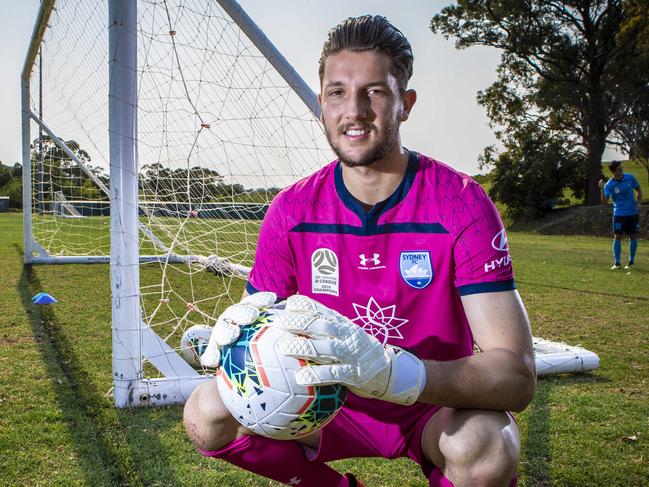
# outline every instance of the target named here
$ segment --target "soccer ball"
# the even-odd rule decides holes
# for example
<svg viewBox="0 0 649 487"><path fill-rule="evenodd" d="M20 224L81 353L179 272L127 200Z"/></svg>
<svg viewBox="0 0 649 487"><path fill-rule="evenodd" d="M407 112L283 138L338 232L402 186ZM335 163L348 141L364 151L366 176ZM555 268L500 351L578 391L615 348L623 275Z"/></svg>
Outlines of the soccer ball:
<svg viewBox="0 0 649 487"><path fill-rule="evenodd" d="M259 435L277 439L295 439L317 430L330 421L342 406L347 394L347 389L339 384L323 386L304 386L296 383L295 372L302 365L307 365L307 361L284 355L279 350L279 344L291 336L290 332L269 325L277 314L285 311L277 309L271 309L262 312L259 318L251 325L243 326L239 339L230 345L221 347L221 363L217 375L217 385L221 398L232 415L243 425Z"/></svg>
<svg viewBox="0 0 649 487"><path fill-rule="evenodd" d="M179 352L182 358L194 367L200 367L200 357L204 352L207 346L211 334L212 328L206 325L194 325L186 330L182 336L180 342L180 348Z"/></svg>

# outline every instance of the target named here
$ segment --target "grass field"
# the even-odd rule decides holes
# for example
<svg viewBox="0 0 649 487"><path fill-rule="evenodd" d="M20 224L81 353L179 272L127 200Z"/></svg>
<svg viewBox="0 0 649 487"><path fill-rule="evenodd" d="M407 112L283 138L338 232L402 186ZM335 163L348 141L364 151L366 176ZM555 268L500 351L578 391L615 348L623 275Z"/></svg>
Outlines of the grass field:
<svg viewBox="0 0 649 487"><path fill-rule="evenodd" d="M109 268L104 265L78 265L26 267L22 265L22 214L0 214L0 408L0 485L69 485L252 486L277 485L218 461L208 460L196 454L184 434L181 422L182 407L115 411L106 392L111 388L111 349ZM600 354L602 367L593 373L541 378L534 403L517 417L522 433L521 486L649 486L649 246L640 241L637 268L631 273L610 271L610 239L546 236L529 233L509 233L519 289L528 309L535 335L581 345ZM428 486L417 466L408 460L353 459L332 464L341 471L352 471L368 486ZM51 306L32 306L30 298L41 290L53 294L60 302Z"/></svg>

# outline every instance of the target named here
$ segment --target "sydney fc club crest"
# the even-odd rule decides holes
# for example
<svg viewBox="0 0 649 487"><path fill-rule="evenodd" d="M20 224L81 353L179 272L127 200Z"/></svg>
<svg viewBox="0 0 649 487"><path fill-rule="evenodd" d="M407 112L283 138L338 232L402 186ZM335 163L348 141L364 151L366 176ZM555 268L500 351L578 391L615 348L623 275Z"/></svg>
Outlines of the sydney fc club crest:
<svg viewBox="0 0 649 487"><path fill-rule="evenodd" d="M315 294L327 294L337 296L339 295L339 263L336 255L332 250L325 248L321 248L314 251L311 258L312 264L312 292Z"/></svg>
<svg viewBox="0 0 649 487"><path fill-rule="evenodd" d="M401 252L400 259L400 272L402 277L409 286L418 289L422 289L429 285L432 281L434 274L432 267L430 255L429 251L410 251L406 252Z"/></svg>

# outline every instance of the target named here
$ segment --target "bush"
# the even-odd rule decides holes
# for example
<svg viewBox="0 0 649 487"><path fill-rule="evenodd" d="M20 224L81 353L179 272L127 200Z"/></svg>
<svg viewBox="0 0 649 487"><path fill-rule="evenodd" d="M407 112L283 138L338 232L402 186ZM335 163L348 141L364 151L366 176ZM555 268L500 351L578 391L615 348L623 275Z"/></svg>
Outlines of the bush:
<svg viewBox="0 0 649 487"><path fill-rule="evenodd" d="M8 167L0 163L0 189L7 185L11 180L12 178L11 169Z"/></svg>
<svg viewBox="0 0 649 487"><path fill-rule="evenodd" d="M505 142L506 150L494 159L493 149L488 148L483 159L483 165L492 164L490 196L495 200L506 205L508 215L514 219L532 219L539 218L559 204L563 203L562 198L564 189L570 188L578 195L583 192L581 181L581 157L579 153L568 150L566 141L549 132L535 127L525 126Z"/></svg>
<svg viewBox="0 0 649 487"><path fill-rule="evenodd" d="M23 206L22 201L22 183L21 179L17 178L13 178L10 183L6 186L4 191L9 197L10 208L15 208L22 209Z"/></svg>

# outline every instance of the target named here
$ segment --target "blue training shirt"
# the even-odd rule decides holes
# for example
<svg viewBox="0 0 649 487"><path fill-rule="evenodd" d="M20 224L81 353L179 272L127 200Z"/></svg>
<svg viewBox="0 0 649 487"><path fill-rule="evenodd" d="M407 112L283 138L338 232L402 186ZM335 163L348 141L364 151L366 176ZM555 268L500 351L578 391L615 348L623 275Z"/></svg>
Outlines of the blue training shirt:
<svg viewBox="0 0 649 487"><path fill-rule="evenodd" d="M634 190L639 188L639 184L633 174L625 173L620 181L610 177L604 187L604 194L607 198L612 197L613 203L613 216L626 216L638 214L637 207L634 195Z"/></svg>

